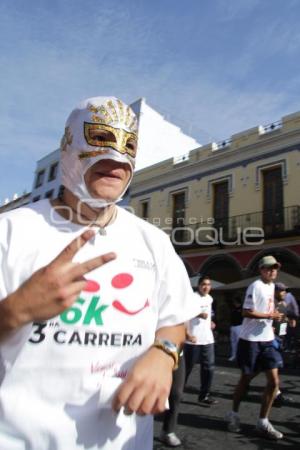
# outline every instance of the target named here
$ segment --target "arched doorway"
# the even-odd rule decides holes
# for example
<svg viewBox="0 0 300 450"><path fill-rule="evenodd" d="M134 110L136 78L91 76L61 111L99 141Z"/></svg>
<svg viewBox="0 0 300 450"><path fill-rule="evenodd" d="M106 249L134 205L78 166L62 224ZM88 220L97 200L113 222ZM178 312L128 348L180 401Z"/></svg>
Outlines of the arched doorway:
<svg viewBox="0 0 300 450"><path fill-rule="evenodd" d="M223 283L230 283L236 281L242 280L242 271L240 266L236 259L228 255L223 254L213 256L204 262L200 269L200 274L207 275L212 278Z"/></svg>

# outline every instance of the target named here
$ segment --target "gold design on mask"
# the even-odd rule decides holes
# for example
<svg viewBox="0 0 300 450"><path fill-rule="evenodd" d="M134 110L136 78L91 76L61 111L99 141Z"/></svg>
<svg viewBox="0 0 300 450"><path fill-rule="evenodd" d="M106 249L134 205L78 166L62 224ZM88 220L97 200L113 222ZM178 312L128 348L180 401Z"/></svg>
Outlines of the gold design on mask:
<svg viewBox="0 0 300 450"><path fill-rule="evenodd" d="M114 122L113 118L109 113L106 108L102 105L101 106L97 106L90 104L89 104L87 108L90 112L94 113L92 116L92 120L97 123L99 123L110 124ZM103 117L99 116L100 113Z"/></svg>
<svg viewBox="0 0 300 450"><path fill-rule="evenodd" d="M109 112L112 116L114 121L116 122L120 121L120 117L119 119L117 112L115 108L115 106L111 100L110 99L107 103L108 109L109 107Z"/></svg>
<svg viewBox="0 0 300 450"><path fill-rule="evenodd" d="M124 123L124 104L118 99L117 98L117 102L119 109L120 122Z"/></svg>
<svg viewBox="0 0 300 450"><path fill-rule="evenodd" d="M108 149L98 149L98 150L86 152L83 152L79 154L79 159L84 159L101 155L108 154L109 154L110 150Z"/></svg>
<svg viewBox="0 0 300 450"><path fill-rule="evenodd" d="M106 108L103 105L99 107L99 113L101 113L104 117L104 122L108 124L110 124L114 122L114 120L113 118L109 113Z"/></svg>
<svg viewBox="0 0 300 450"><path fill-rule="evenodd" d="M120 128L115 128L108 125L100 124L88 123L84 122L84 135L86 140L89 145L97 147L109 147L117 151L122 154L127 154L135 159L137 147L137 135L133 133Z"/></svg>
<svg viewBox="0 0 300 450"><path fill-rule="evenodd" d="M91 120L95 123L114 126L122 129L122 125L133 133L137 133L137 119L132 110L128 105L125 110L125 107L122 101L116 98L116 105L112 100L108 100L104 105L96 106L88 103L88 110L93 113L91 116Z"/></svg>
<svg viewBox="0 0 300 450"><path fill-rule="evenodd" d="M72 134L71 133L70 128L68 125L65 129L65 132L61 140L60 146L61 150L62 151L66 151L68 145L72 144L73 138Z"/></svg>
<svg viewBox="0 0 300 450"><path fill-rule="evenodd" d="M93 114L91 118L93 122L98 123L103 123L103 119L98 115L97 114Z"/></svg>
<svg viewBox="0 0 300 450"><path fill-rule="evenodd" d="M91 104L88 104L87 109L91 112L96 113L100 112L99 111L98 112L99 108Z"/></svg>

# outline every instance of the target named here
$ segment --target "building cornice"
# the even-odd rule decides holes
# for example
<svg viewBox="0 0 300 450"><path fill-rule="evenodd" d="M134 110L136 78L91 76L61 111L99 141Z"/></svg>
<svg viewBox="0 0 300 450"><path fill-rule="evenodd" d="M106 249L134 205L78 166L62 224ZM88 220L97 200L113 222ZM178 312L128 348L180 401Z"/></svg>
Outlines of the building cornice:
<svg viewBox="0 0 300 450"><path fill-rule="evenodd" d="M215 167L211 167L213 157L208 158L204 161L199 161L191 163L187 166L178 168L174 168L169 165L165 167L167 172L156 174L154 179L133 179L131 187L131 198L138 197L144 195L148 195L156 191L187 183L196 179L199 180L202 178L222 172L229 171L238 167L244 167L254 162L296 151L300 151L300 137L299 142L283 148L281 147L271 151L261 151L259 154L255 153L256 147L250 146L248 152L252 151L252 155L242 159L241 160L240 153L236 155L236 160L222 165L218 159L216 162ZM229 154L224 152L222 156L224 155L223 162L229 158ZM164 181L160 183L160 177ZM232 150L232 152L236 152L236 150ZM144 170L144 177L146 174Z"/></svg>

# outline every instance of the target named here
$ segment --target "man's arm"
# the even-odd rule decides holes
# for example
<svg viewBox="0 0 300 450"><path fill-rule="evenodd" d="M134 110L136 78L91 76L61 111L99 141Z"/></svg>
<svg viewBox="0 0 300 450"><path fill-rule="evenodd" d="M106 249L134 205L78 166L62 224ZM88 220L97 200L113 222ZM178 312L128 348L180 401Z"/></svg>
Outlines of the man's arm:
<svg viewBox="0 0 300 450"><path fill-rule="evenodd" d="M16 331L23 326L34 321L45 321L61 313L72 305L80 293L86 286L86 281L84 275L98 267L116 258L115 253L109 253L89 260L82 263L76 263L72 262L75 255L81 247L83 247L94 234L94 231L86 231L77 238L72 241L52 262L38 270L14 292L0 301L0 343L8 337L12 332Z"/></svg>
<svg viewBox="0 0 300 450"><path fill-rule="evenodd" d="M205 320L208 318L208 314L204 312L202 313L200 313L197 317L197 318L201 318Z"/></svg>
<svg viewBox="0 0 300 450"><path fill-rule="evenodd" d="M19 328L19 325L16 317L15 316L14 312L11 307L11 296L9 296L4 299L0 301L0 342L6 338L13 332Z"/></svg>
<svg viewBox="0 0 300 450"><path fill-rule="evenodd" d="M243 309L242 312L243 317L249 318L252 319L263 319L280 320L283 316L283 314L276 311L269 313L265 313L259 312L255 310L245 309Z"/></svg>
<svg viewBox="0 0 300 450"><path fill-rule="evenodd" d="M150 347L136 362L115 395L112 406L115 411L119 411L123 405L127 411L136 412L141 415L148 414L156 414L164 411L171 387L172 381L172 373L174 366L174 361L172 357L160 349L155 347ZM174 326L164 327L156 331L156 338L169 340L181 347L185 339L185 329L184 324Z"/></svg>

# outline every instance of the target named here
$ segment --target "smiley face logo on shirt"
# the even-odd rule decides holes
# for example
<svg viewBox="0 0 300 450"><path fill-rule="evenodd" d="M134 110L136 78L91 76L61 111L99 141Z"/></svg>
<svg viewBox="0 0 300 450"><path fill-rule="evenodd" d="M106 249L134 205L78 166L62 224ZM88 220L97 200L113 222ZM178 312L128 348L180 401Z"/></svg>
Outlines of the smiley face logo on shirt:
<svg viewBox="0 0 300 450"><path fill-rule="evenodd" d="M134 279L132 275L128 273L120 273L116 275L111 279L111 284L113 288L118 290L121 298L123 293L122 291L130 287L134 281ZM149 301L147 298L141 307L137 309L132 310L124 305L124 301L118 298L112 301L112 305L116 310L122 313L127 315L132 316L136 315L143 311L145 308L149 307ZM94 293L100 291L100 284L93 280L87 280L87 284L84 290L85 292Z"/></svg>

